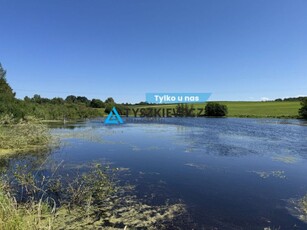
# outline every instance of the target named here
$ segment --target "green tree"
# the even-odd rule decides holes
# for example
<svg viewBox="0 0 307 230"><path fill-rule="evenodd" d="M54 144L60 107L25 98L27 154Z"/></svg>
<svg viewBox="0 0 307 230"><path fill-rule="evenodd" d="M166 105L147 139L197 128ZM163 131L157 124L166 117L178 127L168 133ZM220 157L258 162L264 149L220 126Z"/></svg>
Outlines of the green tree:
<svg viewBox="0 0 307 230"><path fill-rule="evenodd" d="M106 105L107 103L111 103L114 104L115 102L113 98L111 97L110 97L105 100Z"/></svg>
<svg viewBox="0 0 307 230"><path fill-rule="evenodd" d="M33 100L31 101L39 104L43 103L42 102L42 99L40 95L36 94L35 94L31 100Z"/></svg>
<svg viewBox="0 0 307 230"><path fill-rule="evenodd" d="M77 97L73 95L70 95L66 97L65 101L68 103L75 103L77 101Z"/></svg>
<svg viewBox="0 0 307 230"><path fill-rule="evenodd" d="M15 98L15 94L10 86L7 81L6 76L6 72L0 62L0 114L12 114L16 118L20 118L24 115L21 108L19 103Z"/></svg>
<svg viewBox="0 0 307 230"><path fill-rule="evenodd" d="M299 110L299 114L302 118L307 119L307 98L304 98L301 103L302 106Z"/></svg>
<svg viewBox="0 0 307 230"><path fill-rule="evenodd" d="M106 99L105 102L105 113L109 114L114 106L115 107L117 108L117 106L113 98L111 97L110 97Z"/></svg>
<svg viewBox="0 0 307 230"><path fill-rule="evenodd" d="M95 108L104 108L105 106L104 102L99 99L92 99L90 103L90 107Z"/></svg>
<svg viewBox="0 0 307 230"><path fill-rule="evenodd" d="M53 97L55 98L51 99L51 103L54 104L60 104L58 105L63 104L64 104L64 100L62 98L58 97Z"/></svg>
<svg viewBox="0 0 307 230"><path fill-rule="evenodd" d="M127 111L127 107L121 104L115 104L115 106L117 110L120 115L126 115Z"/></svg>
<svg viewBox="0 0 307 230"><path fill-rule="evenodd" d="M86 104L87 105L91 102L86 98L88 97L82 96L78 96L77 98L77 102Z"/></svg>
<svg viewBox="0 0 307 230"><path fill-rule="evenodd" d="M31 99L27 96L25 96L24 99L25 102L31 102Z"/></svg>
<svg viewBox="0 0 307 230"><path fill-rule="evenodd" d="M107 104L105 108L105 113L109 114L115 105L116 104Z"/></svg>
<svg viewBox="0 0 307 230"><path fill-rule="evenodd" d="M6 70L4 70L0 62L0 97L3 99L7 100L11 100L15 98L15 94L10 86L7 82L6 77Z"/></svg>
<svg viewBox="0 0 307 230"><path fill-rule="evenodd" d="M209 102L205 107L205 115L208 116L215 116L217 117L226 116L228 112L228 109L226 105L224 105L214 102Z"/></svg>

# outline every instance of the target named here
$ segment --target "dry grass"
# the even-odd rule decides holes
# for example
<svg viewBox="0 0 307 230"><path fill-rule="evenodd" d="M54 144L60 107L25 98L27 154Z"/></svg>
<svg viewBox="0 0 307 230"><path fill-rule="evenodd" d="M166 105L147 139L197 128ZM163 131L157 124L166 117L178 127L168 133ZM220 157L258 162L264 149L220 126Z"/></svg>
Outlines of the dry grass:
<svg viewBox="0 0 307 230"><path fill-rule="evenodd" d="M0 156L5 155L11 153L21 152L40 149L47 148L50 142L51 138L48 127L37 120L30 118L24 120L20 120L16 121L12 116L6 115L1 117L0 118Z"/></svg>

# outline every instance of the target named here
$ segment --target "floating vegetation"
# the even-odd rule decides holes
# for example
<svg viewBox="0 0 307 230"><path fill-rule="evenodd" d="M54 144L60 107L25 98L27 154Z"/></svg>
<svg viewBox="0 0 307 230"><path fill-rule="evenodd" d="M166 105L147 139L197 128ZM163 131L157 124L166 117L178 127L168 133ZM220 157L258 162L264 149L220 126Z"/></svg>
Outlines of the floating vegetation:
<svg viewBox="0 0 307 230"><path fill-rule="evenodd" d="M61 205L61 207L54 209L53 213L50 212L50 209L42 213L44 217L41 221L43 226L47 225L46 219L51 223L52 229L114 229L166 229L167 226L174 225L173 220L185 213L185 205L181 203L175 204L166 204L158 206L152 206L142 202L135 196L131 194L132 187L123 186L115 193L98 202L90 205L91 199L87 199L89 203L84 205L85 206L75 204L74 207L70 207L66 204Z"/></svg>
<svg viewBox="0 0 307 230"><path fill-rule="evenodd" d="M85 129L85 128L83 129L71 130L58 132L53 133L53 135L61 139L80 139L90 141L92 142L105 143L105 141L102 136L97 130L90 128Z"/></svg>
<svg viewBox="0 0 307 230"><path fill-rule="evenodd" d="M306 195L301 199L300 203L301 201L301 206L306 218L307 221L307 195Z"/></svg>
<svg viewBox="0 0 307 230"><path fill-rule="evenodd" d="M277 170L279 171L249 171L258 175L262 178L265 179L270 177L274 177L282 179L285 179L286 177L285 172L283 171Z"/></svg>
<svg viewBox="0 0 307 230"><path fill-rule="evenodd" d="M275 156L271 158L275 161L278 161L289 164L293 164L298 162L300 160L296 157L292 156Z"/></svg>
<svg viewBox="0 0 307 230"><path fill-rule="evenodd" d="M186 148L184 151L184 152L189 153L194 152L195 149L191 147L192 148Z"/></svg>
<svg viewBox="0 0 307 230"><path fill-rule="evenodd" d="M170 226L176 225L175 219L186 213L185 205L181 202L171 204L167 202L160 205L150 205L150 200L140 200L134 193L135 187L130 185L121 185L117 179L117 173L121 172L125 173L128 169L124 168L112 168L98 164L93 165L90 169L85 172L81 172L78 170L73 170L65 175L57 175L57 171L64 167L61 161L50 175L41 174L41 170L33 172L28 168L28 165L17 165L13 177L10 181L7 177L3 177L0 190L0 201L6 201L8 205L0 206L0 228L4 230L17 228L11 228L11 221L17 219L18 225L23 226L17 229L125 229L166 229ZM7 206L13 209L8 211ZM17 214L14 217L11 213Z"/></svg>
<svg viewBox="0 0 307 230"><path fill-rule="evenodd" d="M142 175L160 175L160 173L158 172L146 172L140 171L139 174Z"/></svg>
<svg viewBox="0 0 307 230"><path fill-rule="evenodd" d="M291 214L299 219L304 222L307 223L307 193L305 196L299 199L289 199L288 202L288 206L287 208L288 210Z"/></svg>
<svg viewBox="0 0 307 230"><path fill-rule="evenodd" d="M134 145L131 145L132 149L132 151L148 151L161 150L161 148L157 146L150 146L142 148L138 146Z"/></svg>
<svg viewBox="0 0 307 230"><path fill-rule="evenodd" d="M101 130L92 128L81 128L83 129L67 130L57 130L52 133L53 136L58 139L61 140L61 146L70 145L72 144L69 142L65 142L65 139L75 139L82 140L77 144L82 144L82 141L87 141L90 142L102 144L107 144L111 145L120 144L126 144L122 141L117 141L107 140L106 136L107 138L115 132L105 129L104 129L102 133ZM74 145L76 145L76 142L74 142Z"/></svg>
<svg viewBox="0 0 307 230"><path fill-rule="evenodd" d="M183 204L179 204L156 206L151 206L143 203L133 196L114 196L104 202L103 206L93 208L87 211L79 207L71 211L67 209L61 209L57 212L57 216L53 225L57 229L95 229L103 227L107 229L167 229L167 226L171 225L173 220L185 212L185 207Z"/></svg>
<svg viewBox="0 0 307 230"><path fill-rule="evenodd" d="M201 170L207 169L208 167L206 165L202 164L188 163L186 163L185 166L187 166L195 168Z"/></svg>

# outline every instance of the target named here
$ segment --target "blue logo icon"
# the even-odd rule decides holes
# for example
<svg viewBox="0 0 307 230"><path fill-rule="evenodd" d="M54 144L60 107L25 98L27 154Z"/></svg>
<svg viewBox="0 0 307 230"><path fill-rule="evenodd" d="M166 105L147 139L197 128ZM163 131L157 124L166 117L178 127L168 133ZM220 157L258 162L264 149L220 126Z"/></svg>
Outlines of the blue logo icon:
<svg viewBox="0 0 307 230"><path fill-rule="evenodd" d="M118 113L115 107L113 107L113 108L106 119L105 119L104 123L107 124L122 124L124 123L122 119Z"/></svg>

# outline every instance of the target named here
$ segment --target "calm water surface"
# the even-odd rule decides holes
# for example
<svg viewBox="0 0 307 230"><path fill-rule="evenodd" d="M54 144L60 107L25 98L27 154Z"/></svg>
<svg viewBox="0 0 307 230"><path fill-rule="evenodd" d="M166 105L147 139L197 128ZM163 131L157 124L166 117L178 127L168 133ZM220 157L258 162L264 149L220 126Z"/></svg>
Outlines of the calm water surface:
<svg viewBox="0 0 307 230"><path fill-rule="evenodd" d="M223 119L193 118L170 118L154 122L150 122L140 119L128 121L123 125L111 126L104 125L102 120L93 120L77 124L54 128L52 132L60 137L63 144L60 148L54 150L49 157L58 162L62 161L68 165L78 166L91 162L108 162L115 167L128 168L129 173L123 179L136 186L136 194L141 200L151 196L150 203L157 204L179 200L187 205L190 217L189 222L193 223L194 228L201 229L263 229L267 227L285 229L307 229L307 225L299 220L289 208L289 199L297 199L307 194L307 125L297 120L253 119L243 119L227 118ZM12 166L19 158L9 162ZM188 225L181 228L189 228Z"/></svg>

